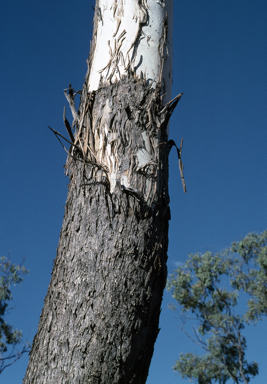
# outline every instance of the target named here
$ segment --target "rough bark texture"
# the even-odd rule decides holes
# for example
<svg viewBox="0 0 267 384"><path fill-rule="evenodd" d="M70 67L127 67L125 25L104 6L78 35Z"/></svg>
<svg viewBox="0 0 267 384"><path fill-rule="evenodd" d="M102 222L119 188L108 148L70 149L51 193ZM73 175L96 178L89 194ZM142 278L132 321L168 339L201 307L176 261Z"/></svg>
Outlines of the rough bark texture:
<svg viewBox="0 0 267 384"><path fill-rule="evenodd" d="M168 221L170 217L168 189L168 158L169 148L167 131L169 118L181 95L163 106L162 101L164 54L165 34L161 39L159 50L162 60L160 75L156 82L144 78L129 66L125 69L127 73L114 81L110 78L103 79L98 89L89 93L90 70L96 41L97 12L96 12L93 44L88 63L88 71L82 93L79 111L75 110L73 88L65 92L74 118L75 138L70 150L65 168L70 180L63 224L51 279L40 320L38 330L34 340L24 384L132 384L145 384L158 330L160 308L167 275ZM146 1L135 3L143 9ZM64 116L66 126L69 132L70 128ZM117 9L115 0L114 16Z"/></svg>
<svg viewBox="0 0 267 384"><path fill-rule="evenodd" d="M168 190L168 150L166 129L169 117L177 101L163 108L157 90L147 88L145 80L139 79L130 74L118 83L102 87L92 94L83 93L84 126L75 137L81 149L72 148L67 164L70 181L63 224L51 280L35 338L24 383L67 383L71 384L100 383L145 383L157 335L161 301L166 279L166 267L168 240L169 203ZM111 153L116 154L117 167L123 174L130 174L131 185L126 187L117 180L112 193L110 179ZM147 164L138 164L137 151L147 152ZM105 152L108 142L112 144L110 155ZM108 103L109 113L104 112Z"/></svg>

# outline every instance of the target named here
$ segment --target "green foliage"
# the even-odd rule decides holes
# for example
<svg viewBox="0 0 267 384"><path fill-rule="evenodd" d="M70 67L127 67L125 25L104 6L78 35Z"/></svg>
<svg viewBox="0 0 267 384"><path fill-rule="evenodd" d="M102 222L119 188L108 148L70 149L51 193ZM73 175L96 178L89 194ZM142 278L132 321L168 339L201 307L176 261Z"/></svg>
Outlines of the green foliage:
<svg viewBox="0 0 267 384"><path fill-rule="evenodd" d="M11 285L20 284L23 280L22 276L30 272L22 265L18 265L14 264L7 258L3 256L0 259L0 374L6 367L11 365L22 356L22 354L28 351L30 346L27 342L20 351L16 348L18 344L20 344L22 340L22 332L14 328L9 324L3 319L8 310L8 306L9 302L13 297L10 289Z"/></svg>
<svg viewBox="0 0 267 384"><path fill-rule="evenodd" d="M248 363L245 358L246 341L241 332L246 323L255 323L267 315L267 230L261 234L249 234L242 241L233 243L231 247L217 254L210 253L189 255L189 259L184 266L178 268L168 281L168 288L172 293L173 298L180 304L183 321L182 329L187 333L184 329L184 325L187 319L193 315L198 322L198 329L194 328L195 339L190 338L205 350L205 355L199 356L189 353L180 355L180 359L176 363L174 369L180 372L183 378L188 378L200 384L218 383L223 384L230 379L237 383L248 383L252 377L258 374L258 366L256 362ZM236 314L235 308L238 304L239 294L242 290L248 297L248 310L241 315Z"/></svg>
<svg viewBox="0 0 267 384"><path fill-rule="evenodd" d="M259 235L253 233L248 235L241 241L237 243L233 243L230 249L230 254L239 254L239 264L237 263L236 269L231 281L232 286L238 290L242 290L251 296L248 302L248 310L245 315L246 322L252 322L256 323L257 321L262 319L262 317L267 316L267 231L265 231Z"/></svg>

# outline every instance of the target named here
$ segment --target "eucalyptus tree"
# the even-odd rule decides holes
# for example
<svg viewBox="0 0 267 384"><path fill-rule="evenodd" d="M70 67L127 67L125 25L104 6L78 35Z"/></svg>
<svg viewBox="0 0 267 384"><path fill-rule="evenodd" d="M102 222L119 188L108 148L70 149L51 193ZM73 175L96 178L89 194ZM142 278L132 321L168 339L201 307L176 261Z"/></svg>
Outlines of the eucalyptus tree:
<svg viewBox="0 0 267 384"><path fill-rule="evenodd" d="M64 121L70 136L71 143L65 168L70 180L64 218L58 248L51 279L30 357L24 383L128 383L145 383L157 335L161 302L167 274L166 266L168 242L168 221L170 217L168 186L168 155L171 145L168 141L168 121L182 94L170 101L172 80L172 0L96 0L92 41L88 62L88 69L82 91L76 93L70 85L65 91L73 116L72 128L64 115ZM75 106L75 96L80 92L80 105L77 112Z"/></svg>
<svg viewBox="0 0 267 384"><path fill-rule="evenodd" d="M201 254L191 254L185 264L177 269L168 282L168 286L181 309L182 329L192 341L203 349L205 354L181 353L173 369L178 371L182 377L199 384L210 384L215 383L224 384L229 381L238 384L243 383L248 384L252 378L258 374L258 365L255 361L248 363L245 354L247 346L243 331L246 324L254 324L267 317L267 230L260 234L250 233L242 240L233 244L219 253L215 254L208 252ZM198 327L193 328L194 333L193 338L185 326L186 319L195 320ZM239 293L243 301L247 300L247 305L239 305ZM242 308L247 309L241 314Z"/></svg>
<svg viewBox="0 0 267 384"><path fill-rule="evenodd" d="M12 285L20 284L24 281L22 276L30 272L23 266L23 263L19 265L12 263L10 259L4 256L0 257L0 374L8 367L12 366L14 363L22 357L24 353L29 352L30 348L30 344L27 342L22 345L22 331L13 328L12 324L8 324L5 318L12 307L9 307L10 302L13 298L11 290Z"/></svg>

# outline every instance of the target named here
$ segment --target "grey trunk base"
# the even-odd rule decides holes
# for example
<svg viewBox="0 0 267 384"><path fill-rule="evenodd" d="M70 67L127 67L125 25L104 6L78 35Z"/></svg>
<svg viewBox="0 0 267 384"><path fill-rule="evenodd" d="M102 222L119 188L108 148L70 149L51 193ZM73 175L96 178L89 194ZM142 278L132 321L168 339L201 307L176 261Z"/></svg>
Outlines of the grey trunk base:
<svg viewBox="0 0 267 384"><path fill-rule="evenodd" d="M146 382L155 342L157 337L161 302L167 274L168 222L169 218L167 124L175 105L163 109L158 90L147 88L145 80L130 76L117 83L101 87L97 92L88 95L84 87L79 113L85 121L75 135L77 144L82 149L72 148L67 163L70 180L64 218L51 280L40 319L38 330L34 340L24 384L110 384L142 384ZM127 187L118 179L112 193L108 155L98 141L101 132L106 141L111 137L114 142L113 150L116 156L117 174L128 175L129 182ZM148 152L151 159L140 168L137 155L139 150ZM102 121L103 112L108 99L111 107L110 119Z"/></svg>

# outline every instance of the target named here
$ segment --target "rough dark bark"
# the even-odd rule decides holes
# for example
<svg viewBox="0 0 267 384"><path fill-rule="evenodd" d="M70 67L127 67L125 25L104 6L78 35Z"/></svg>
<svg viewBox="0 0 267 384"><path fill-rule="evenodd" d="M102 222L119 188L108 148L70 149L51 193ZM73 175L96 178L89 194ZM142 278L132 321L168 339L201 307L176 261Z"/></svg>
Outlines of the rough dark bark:
<svg viewBox="0 0 267 384"><path fill-rule="evenodd" d="M167 132L169 118L181 95L166 105L162 106L163 69L166 58L167 19L164 15L165 26L157 48L161 59L160 74L155 88L151 87L141 73L139 79L133 71L134 62L127 67L126 74L114 83L110 74L95 92L88 92L91 67L96 45L99 12L95 11L93 40L88 62L88 71L82 93L79 111L75 110L74 97L76 92L70 87L65 93L70 105L74 120L75 133L73 137L64 113L64 121L73 144L70 149L65 168L70 180L63 224L51 280L32 349L24 384L52 384L56 383L73 384L145 384L158 330L160 308L167 275L168 222L170 215L168 189L168 155L170 147ZM140 7L148 20L146 1L136 3L136 12ZM121 45L116 45L118 52L109 63L115 64L112 76L118 65L116 59ZM113 16L117 11L117 1L113 1ZM141 18L137 38L141 32L142 22ZM96 0L96 11L100 1Z"/></svg>
<svg viewBox="0 0 267 384"><path fill-rule="evenodd" d="M80 109L80 117L83 113L83 122L76 134L76 143L82 149L72 148L67 163L70 181L63 224L51 280L41 316L37 334L34 340L24 384L35 383L95 384L104 383L145 383L158 330L160 307L166 280L166 268L168 241L168 221L170 217L168 189L168 140L166 131L169 118L179 98L163 107L158 89L148 88L145 80L136 78L130 72L128 77L122 78L120 82L100 87L98 91L88 94L84 86ZM106 152L107 143L112 143L111 152L116 154L117 169L121 174L130 175L127 187L117 180L112 192L110 178L111 163ZM145 164L138 164L137 152L141 150L149 154L150 160ZM109 113L104 112L109 103Z"/></svg>

